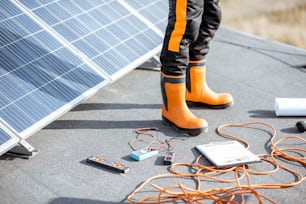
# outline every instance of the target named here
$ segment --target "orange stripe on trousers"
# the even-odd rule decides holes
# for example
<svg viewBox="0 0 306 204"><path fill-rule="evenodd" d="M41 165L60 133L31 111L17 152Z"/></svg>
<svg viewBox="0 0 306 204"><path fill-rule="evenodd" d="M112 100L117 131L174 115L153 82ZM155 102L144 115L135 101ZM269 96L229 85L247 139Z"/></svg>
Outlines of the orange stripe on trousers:
<svg viewBox="0 0 306 204"><path fill-rule="evenodd" d="M176 0L176 21L174 27L174 29L171 34L168 46L168 50L171 51L175 52L179 52L180 48L180 43L185 33L187 21L186 19L187 7L187 0Z"/></svg>

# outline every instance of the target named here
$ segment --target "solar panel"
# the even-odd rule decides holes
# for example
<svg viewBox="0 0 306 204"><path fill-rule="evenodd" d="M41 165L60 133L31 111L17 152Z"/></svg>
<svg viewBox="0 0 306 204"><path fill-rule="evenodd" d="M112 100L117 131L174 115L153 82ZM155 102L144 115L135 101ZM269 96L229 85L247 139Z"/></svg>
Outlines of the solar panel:
<svg viewBox="0 0 306 204"><path fill-rule="evenodd" d="M159 51L162 41L162 36L160 31L155 29L148 25L144 19L140 19L137 13L130 12L126 5L125 1L111 0L55 0L49 1L29 0L19 0L31 13L42 20L46 26L50 27L54 31L70 45L78 50L87 60L96 65L102 72L107 74L113 80L117 79L127 72L135 68L150 58ZM161 26L158 22L156 26Z"/></svg>
<svg viewBox="0 0 306 204"><path fill-rule="evenodd" d="M144 62L160 51L163 35L167 20L168 4L162 0L144 0L140 1L132 0L36 0L1 0L0 6L0 116L5 121L24 139L69 110L76 105L86 99L92 94L111 80L115 80ZM9 138L3 136L3 144Z"/></svg>
<svg viewBox="0 0 306 204"><path fill-rule="evenodd" d="M169 5L169 1L161 0L133 0L127 0L123 2L125 2L131 6L133 8L146 19L147 19L163 33L164 33L165 30L167 25L168 15Z"/></svg>
<svg viewBox="0 0 306 204"><path fill-rule="evenodd" d="M46 29L37 23L14 2L7 0L0 0L0 6L1 10L0 15L0 117L6 122L23 137L27 137L67 111L77 104L84 100L91 94L110 81L73 51L59 39L55 37ZM51 4L52 1L43 0L45 1L23 1L32 5ZM9 137L2 130L4 144Z"/></svg>
<svg viewBox="0 0 306 204"><path fill-rule="evenodd" d="M17 145L20 139L15 135L11 132L10 131L4 124L5 124L3 120L0 117L0 155L1 155L14 146Z"/></svg>

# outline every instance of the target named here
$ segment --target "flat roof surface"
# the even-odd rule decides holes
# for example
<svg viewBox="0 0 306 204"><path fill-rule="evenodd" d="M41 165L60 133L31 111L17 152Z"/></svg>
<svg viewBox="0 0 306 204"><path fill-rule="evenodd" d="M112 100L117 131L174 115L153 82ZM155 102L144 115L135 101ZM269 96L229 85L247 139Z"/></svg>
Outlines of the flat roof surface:
<svg viewBox="0 0 306 204"><path fill-rule="evenodd" d="M148 144L142 141L134 141L137 137L135 129L146 127L158 127L157 131L152 132L154 139L163 142L168 139L174 145L175 163L194 163L199 154L194 147L199 144L228 140L216 133L215 128L225 124L245 123L258 121L270 124L277 130L275 141L288 135L296 135L305 139L305 133L299 133L295 127L296 121L305 120L306 117L276 117L274 110L274 104L275 98L306 98L306 50L239 32L222 26L218 32L211 45L210 53L207 57L207 80L210 87L214 90L220 92L229 92L233 95L235 102L234 106L228 109L214 110L205 108L191 107L191 111L199 117L205 118L209 125L209 131L196 137L187 137L176 132L161 123L161 111L160 74L154 63L149 62L126 75L112 84L102 88L98 93L26 140L40 152L34 158L26 159L1 157L0 164L0 192L1 204L21 203L26 204L40 203L45 204L78 203L82 204L129 203L126 199L131 192L143 182L153 176L170 173L169 167L162 164L164 152L161 151L158 155L141 161L134 161L128 156L132 150L128 143L132 141L133 146L139 148ZM227 127L224 131L244 139L250 144L250 150L256 154L269 153L271 132L265 125L252 125L251 128L243 127ZM259 192L279 203L304 203L306 199L306 187L305 182L290 188L280 189L258 189ZM92 155L100 155L129 166L129 172L122 174L101 168L97 168L87 164L85 159ZM297 178L286 171L280 170L275 173L268 175L251 176L251 184L289 183L294 182ZM165 178L152 182L164 187L176 185L180 182L186 183L190 188L195 188L196 182L188 177L184 180ZM205 190L235 185L235 183L227 184L203 179L201 189ZM301 164L285 161L281 159L281 163L305 176L306 168ZM249 169L260 171L267 171L274 169L267 162L248 165ZM281 147L289 146L306 149L301 140L290 140L280 144ZM255 197L246 195L245 199L246 203L254 203ZM141 198L146 197L149 191L137 196ZM192 173L187 167L180 171ZM153 139L149 136L139 135L145 139ZM203 159L203 163L208 162ZM242 183L246 183L245 178Z"/></svg>

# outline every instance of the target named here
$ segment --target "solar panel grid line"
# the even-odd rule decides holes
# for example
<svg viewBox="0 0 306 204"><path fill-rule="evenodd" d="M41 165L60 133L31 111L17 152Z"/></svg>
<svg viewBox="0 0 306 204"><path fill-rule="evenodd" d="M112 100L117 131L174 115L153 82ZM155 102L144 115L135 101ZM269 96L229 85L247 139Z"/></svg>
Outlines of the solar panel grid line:
<svg viewBox="0 0 306 204"><path fill-rule="evenodd" d="M129 34L126 38L126 39L122 41L124 42L123 44L128 44L129 41L130 43L133 38L137 40L136 41L140 42L137 37L137 35L135 35L135 37L133 33L129 33ZM135 46L133 47L139 50L134 50L134 49L131 51L138 53L139 53L140 49L137 48L141 46L142 45L138 46ZM133 65L129 67L131 67L140 65L142 63L137 63L136 61L131 64ZM150 57L151 57L155 54L157 53L160 48L158 48L158 50L153 53L154 54L150 53ZM129 21L126 22L129 23L129 24L130 27L133 27L134 25L135 24L131 23L130 24ZM127 52L123 50L118 53L127 53ZM107 49L104 53L100 53L100 55L104 55L103 54L108 52ZM129 70L129 68L124 67L123 70L125 69ZM107 56L106 58L105 56L106 61L109 61ZM114 74L113 77L113 78L117 78L114 76L118 74ZM118 46L119 48L117 49L120 49L120 46L122 46L122 45L119 45ZM121 57L120 56L120 55L119 54L119 58L121 58L122 58L122 54ZM124 19L128 19L128 17L126 18L122 18ZM150 41L150 38L146 39ZM115 29L118 30L118 29L119 28ZM126 45L123 45L124 47ZM131 50L130 48L129 52ZM131 57L126 57L129 58ZM117 54L116 52L115 54ZM99 57L98 55L97 57ZM118 61L118 58L117 59Z"/></svg>
<svg viewBox="0 0 306 204"><path fill-rule="evenodd" d="M8 145L7 144L8 142L11 138L6 131L5 132L1 126L0 129L0 147L1 147L0 149L5 148L7 148L2 146ZM3 151L0 151L0 155L2 152Z"/></svg>
<svg viewBox="0 0 306 204"><path fill-rule="evenodd" d="M144 24L140 25L141 20L137 16L132 23L129 23L127 19L135 15L132 14L124 7L115 0L103 1L81 1L57 1L52 4L59 4L64 12L69 14L69 11L78 11L69 17L69 15L64 17L64 19L57 19L52 16L52 12L48 12L50 4L47 6L31 5L27 3L28 8L31 12L36 14L40 17L37 13L39 13L38 9L42 9L51 15L52 22L50 21L46 23L60 35L64 37L67 41L69 43L81 52L83 51L92 62L112 79L112 81L116 80L115 75L123 75L115 73L120 71L127 72L133 69L132 66L126 66L127 63L136 64L132 61L139 61L139 57L144 62L155 54L149 57L145 52L140 55L141 49L130 46L128 50L122 51L122 47L125 47L128 41L136 37L136 42L144 46L146 41L153 44L161 44L161 37L159 35L159 40L160 42L152 41L150 36L152 36L154 32ZM100 33L106 30L109 33L113 40L105 40L105 35ZM148 37L141 44L137 35L147 35ZM86 34L78 32L78 26L89 30ZM128 27L135 28L134 30L139 33L130 33L126 32ZM113 56L117 56L116 59L112 59L108 56L110 52ZM121 23L125 29L122 29L117 25ZM155 47L148 47L147 50L155 49ZM134 23L138 24L139 28L133 25ZM25 3L25 0L20 0L21 3ZM83 21L86 19L91 19L88 21ZM146 29L150 29L148 33ZM145 29L141 30L142 26ZM155 35L153 38L157 38ZM125 67L131 67L128 69Z"/></svg>
<svg viewBox="0 0 306 204"><path fill-rule="evenodd" d="M37 131L41 128L43 124L46 124L51 121L49 118L54 118L50 115L59 115L55 118L63 116L62 115L73 107L72 105L66 105L62 106L62 108L57 110L52 113L46 118L44 117L45 113L55 109L50 103L43 95L39 96L35 95L35 98L29 93L8 104L0 109L4 109L3 110L7 107L15 106L15 111L17 111L18 115L8 113L7 117L10 118L9 122L15 126L18 126L26 121L25 127L29 123L36 123L36 128L33 129L34 125L26 129L19 134L24 138L29 136ZM79 97L68 103L75 104L82 102L84 99L83 97ZM45 118L45 119L40 122L36 122L33 118L33 114L37 117ZM28 97L31 103L19 103L22 99ZM57 90L64 94L69 94L69 92L63 92L63 90ZM56 104L56 106L60 106L62 104ZM53 103L57 100L55 97ZM5 115L5 112L1 113ZM34 93L35 91L31 92Z"/></svg>
<svg viewBox="0 0 306 204"><path fill-rule="evenodd" d="M35 51L35 49L30 49L34 47L31 47L31 44L28 44L29 46L25 48L22 46L15 46L19 41L23 41L23 39L18 39L20 40L13 41L10 43L4 46L0 47L4 49L7 48L6 50L7 50L6 54L9 58L10 55L14 59L20 59L22 64L13 70L16 71L19 69L23 68L23 67L28 65L49 55L50 53L58 51L56 50L62 48L58 48L48 53L42 54L44 55L39 55L38 52L36 57L31 57L34 58L30 60L28 59L24 59L24 57L29 56L25 54L28 52L32 52L30 51L33 50L34 53ZM23 48L24 49L25 55L18 55L18 52L15 50L13 50L18 48L19 50ZM6 62L4 61L9 59L7 58L6 59L2 59L3 65L9 64L9 62L4 63ZM28 43L27 41L24 41L23 44L24 45ZM5 74L9 74L8 72ZM39 41L38 39L37 41ZM11 46L12 45L14 46Z"/></svg>
<svg viewBox="0 0 306 204"><path fill-rule="evenodd" d="M159 46L154 49L153 49L142 56L142 58L140 58L134 61L130 64L126 66L123 67L123 70L128 70L125 72L118 72L112 75L113 82L119 79L126 74L129 70L133 70L135 67L139 67L141 65L146 61L151 58L159 52L161 48L161 46Z"/></svg>
<svg viewBox="0 0 306 204"><path fill-rule="evenodd" d="M10 118L9 122L15 126L19 126L24 123L26 123L23 126L27 127L29 122L35 124L25 129L19 134L24 138L28 137L36 132L42 128L45 125L51 122L64 114L76 105L80 103L95 94L98 89L92 89L84 93L82 93L82 97L76 97L75 96L73 100L67 101L63 106L61 102L56 102L57 98L55 93L51 94L55 97L52 103L54 104L50 104L50 98L47 101L43 95L39 96L35 95L34 99L30 94L22 98L28 97L27 101L30 101L30 106L29 103L23 104L19 103L20 99L16 102L8 105L11 106L16 106L15 111L17 111L19 115L10 114L10 112L7 113L8 118ZM70 90L65 90L67 91L61 89L56 92L61 93L61 97L65 96L70 95ZM42 119L38 121L33 119L32 115L33 113L36 117L40 116ZM55 111L49 112L48 109L53 110L57 110ZM51 113L47 116L43 115L46 113ZM1 114L6 115L5 112ZM55 109L59 106L59 109ZM28 114L30 111L31 115ZM46 104L49 104L47 107Z"/></svg>
<svg viewBox="0 0 306 204"><path fill-rule="evenodd" d="M0 116L0 123L1 127L7 131L8 133L14 137L15 137L19 140L21 140L22 139L17 131L8 123L2 118Z"/></svg>
<svg viewBox="0 0 306 204"><path fill-rule="evenodd" d="M0 64L0 84L3 83L0 87L1 106L0 107L0 116L6 120L12 127L24 137L30 136L27 132L34 132L63 114L92 94L102 86L109 82L100 73L96 72L59 42L41 27L30 20L29 16L24 13L10 1L6 0L0 2L0 7L6 9L5 15L0 23L1 37L6 37L5 41L0 40L2 47L0 47L0 59L7 64ZM34 25L26 29L23 23ZM20 30L22 35L15 33ZM11 48L4 50L4 46Z"/></svg>
<svg viewBox="0 0 306 204"><path fill-rule="evenodd" d="M85 63L98 73L104 78L108 80L110 82L111 80L108 74L106 73L102 70L97 68L95 64L93 64L89 58L83 53L78 50L73 46L63 37L56 32L51 28L49 27L50 26L43 21L42 21L40 17L35 14L19 1L17 0L15 4L25 13L29 16L31 16L33 20L43 28L51 35L73 53L77 56ZM59 2L62 0L58 0L56 1L51 1L46 5L51 5L57 2ZM43 3L42 7L45 6Z"/></svg>
<svg viewBox="0 0 306 204"><path fill-rule="evenodd" d="M65 20L60 21L53 25L50 26L53 28L57 25L61 25L60 24L67 21L68 20L73 19L73 17L69 18L64 21ZM99 50L98 50L92 46L87 44L87 48L91 48L90 49L95 51L95 53L99 53ZM92 63L88 59L86 55L82 55L83 53L78 49L81 52L78 52L78 54L83 56L88 63ZM84 11L79 14L77 15L79 15L90 12L91 11L98 8L92 8L85 12ZM95 30L85 35L80 37L81 38L85 38L90 35L94 33L95 31ZM72 45L75 41L79 40L80 39L75 39L75 40L71 42L67 41L64 43ZM96 69L101 72L109 78L108 74L102 71L104 70L101 69ZM54 2L51 3L47 5L50 5L56 3L63 2L61 1L58 1ZM31 13L37 9L42 7L36 7L38 8L31 9ZM72 4L69 6L73 5L76 6L76 4L72 1L71 0ZM106 4L105 1L104 3L99 6L101 7ZM102 41L99 40L97 40L95 44ZM67 30L65 27L65 32L67 32ZM92 20L96 21L93 17ZM83 26L86 26L86 24L83 24ZM103 27L99 29L103 29L105 27ZM39 18L37 15L36 18ZM59 36L60 37L61 37L60 33ZM73 30L72 32L69 33L73 33ZM66 40L64 39L63 39L64 41ZM95 65L94 65L92 66L97 66ZM51 11L50 13L52 13ZM35 15L34 13L33 15ZM100 26L102 26L101 24ZM57 33L58 35L58 32Z"/></svg>
<svg viewBox="0 0 306 204"><path fill-rule="evenodd" d="M136 16L142 21L155 32L161 36L162 38L164 34L163 33L159 28L154 25L154 23L142 15L134 8L127 2L129 1L122 0L118 0L118 2L124 6L126 8L132 13ZM148 7L153 4L154 4L155 1L149 1L152 3L147 5Z"/></svg>
<svg viewBox="0 0 306 204"><path fill-rule="evenodd" d="M14 50L10 52L6 52L6 56L9 57L11 54L11 58L17 59L20 56L16 55L16 53ZM19 39L15 40L17 41L11 41L13 42L9 43L8 44L1 47L0 48L8 47L9 46L22 40L21 38ZM4 61L5 60L9 59L7 58L1 58L2 62L3 63L1 64L6 66L8 64L10 64ZM1 77L6 77L4 76L12 73L9 72L5 72L7 73L3 73L2 72ZM18 68L14 70L15 71L19 70L18 69ZM25 67L28 64L24 64ZM28 50L25 50L25 52L28 51ZM6 50L6 51L10 51L8 50L10 49ZM20 24L17 25L20 26ZM28 62L31 63L31 62L32 61ZM28 49L30 50L32 49ZM12 80L14 80L13 78ZM8 82L7 84L9 84Z"/></svg>
<svg viewBox="0 0 306 204"><path fill-rule="evenodd" d="M35 35L41 31L37 31L39 32L29 34L24 36L25 37L27 37L27 41L25 41L23 42L28 44L26 45L30 47L26 47L27 51L32 51L34 52L39 50L31 49L31 45L28 41L30 37ZM15 40L9 39L7 40L11 42L10 43L6 43L0 47L0 48L9 47L10 45L18 43L18 41L23 41L24 39L25 38L20 38ZM33 58L32 61L26 60L24 61L28 62L25 64L23 63L24 66L31 63L39 58L43 58L45 56L49 54L49 52L47 52L43 55L42 56L39 52L38 54L39 56ZM21 28L25 28L22 24L14 22L14 25ZM55 52L60 49L62 48L60 47L59 47L50 52ZM36 42L41 42L40 40L36 39L35 38ZM23 48L24 47L20 46L19 49ZM12 52L12 54L15 54L15 52ZM23 56L18 56L20 57L25 57ZM25 54L27 54L26 51ZM13 56L16 57L18 57L17 56Z"/></svg>
<svg viewBox="0 0 306 204"><path fill-rule="evenodd" d="M25 129L24 131L20 132L20 137L25 139L36 133L41 130L41 129L55 120L59 118L65 114L69 111L77 105L75 104L79 104L85 100L84 98L77 98L72 101L69 102L62 106L54 112L50 113L50 115L48 115L48 117L43 118L37 122L33 124L30 128ZM86 97L90 97L96 93L97 92L92 90L92 93L89 94L89 93L86 95L90 95Z"/></svg>
<svg viewBox="0 0 306 204"><path fill-rule="evenodd" d="M7 106L10 108L14 108L16 113L17 111L18 113L18 115L11 114L8 112L6 112L6 107L3 107L1 111L2 113L2 117L6 118L6 121L11 124L11 125L15 127L19 126L25 122L23 121L27 121L27 123L31 122L32 123L34 122L33 118L28 114L19 106L18 106L14 103ZM8 118L10 119L7 119Z"/></svg>
<svg viewBox="0 0 306 204"><path fill-rule="evenodd" d="M102 45L103 40L98 36L93 33L89 34L86 36L83 37L85 38L90 35L95 35L94 42L96 42L95 46L88 45L91 46L93 50L94 50L99 54L95 56L90 60L93 60L98 57L106 53L115 48L116 48L116 45L112 47L111 48L111 44L107 43L107 41L104 41L105 44L104 46L107 47L101 52L96 48L103 46L103 43ZM120 53L117 53L121 56L115 60L123 60L123 63L127 63L129 61L125 61L124 58L125 58L124 54ZM132 38L136 37L135 36L131 36L122 41L116 37L115 37L119 42L120 40L120 44L118 44L118 46ZM130 51L135 53L135 51L133 50L128 50ZM89 43L91 40L92 39L88 39ZM108 58L104 59L107 60L107 59ZM128 59L127 57L126 60Z"/></svg>
<svg viewBox="0 0 306 204"><path fill-rule="evenodd" d="M57 1L49 3L50 5L55 3L60 1ZM65 42L65 43L70 44L69 42ZM79 55L82 55L80 54L82 53L78 52ZM86 27L86 24L83 25ZM54 25L60 24L58 23ZM55 30L51 31L54 32L54 31ZM83 57L85 56L80 56ZM68 10L67 12L69 12ZM39 18L38 16L37 18ZM72 17L71 18L72 20ZM47 26L48 26L48 25L47 24ZM84 27L83 26L83 28L84 28ZM86 56L85 57L86 59Z"/></svg>
<svg viewBox="0 0 306 204"><path fill-rule="evenodd" d="M84 35L83 35L79 38L86 38L86 37L91 35L94 34L100 30L105 29L105 27L106 27L111 24L115 24L116 22L122 20L120 19L125 18L125 16L122 16L122 17L113 21L108 24L104 25L101 25L97 30L93 30L89 32ZM73 17L71 17L53 25L51 26L53 27L60 24L64 22L66 22L71 19L73 19ZM93 8L85 12L83 12L79 15L85 14L83 13L88 13L92 10L97 9L97 7L95 8ZM76 39L70 42L71 43L73 44L76 41L80 39ZM87 24L83 24L82 27L82 28L86 28L87 26ZM95 20L95 18L91 18L91 20L98 22L98 21ZM99 7L101 7L106 4L101 4L103 5L99 5ZM98 43L99 43L99 41L95 41ZM97 37L99 38L98 35ZM106 42L107 44L107 41Z"/></svg>
<svg viewBox="0 0 306 204"><path fill-rule="evenodd" d="M37 86L27 93L20 98L18 98L18 100L22 99L22 97L26 97L27 95L31 95L32 93L53 82L59 79L65 75L74 70L69 70L71 71L66 72L61 75L58 75L51 80L47 80L49 81L40 86ZM52 55L52 52L49 53L38 57L35 58L37 59L28 62L14 69L14 71L5 73L1 75L1 77L3 80L4 81L3 77L4 77L11 74L16 72L26 66L28 66L32 64L36 61L44 58L51 53ZM48 75L42 74L38 77L33 78L33 80L38 79L42 79ZM49 63L57 63L57 61L50 62L48 58L45 61L44 59L44 63L48 64ZM10 82L14 82L15 79L16 81L16 78L12 78L11 77ZM9 83L3 83L4 87L6 85L12 85ZM11 56L15 59L19 56L17 55L13 55L15 56ZM31 76L35 76L36 73L34 71L31 75ZM31 72L31 67L28 68L30 69L27 69L28 72ZM11 104L7 104L7 105L2 107L2 109L9 105ZM15 103L17 101L11 101L11 103ZM75 68L78 68L82 65L79 65ZM19 84L21 83L17 82L16 82L16 87L18 83ZM28 50L32 50L29 46ZM10 53L14 54L17 52L12 52ZM55 53L58 50L54 50ZM11 91L13 87L11 86ZM7 63L3 63L4 65ZM19 89L22 87L18 87ZM6 57L8 54L7 52ZM59 65L58 67L60 67ZM31 80L30 78L29 80Z"/></svg>
<svg viewBox="0 0 306 204"><path fill-rule="evenodd" d="M80 16L89 11L82 11L82 10L78 5L73 2L70 3L75 7L70 6L66 6L67 2L58 1L54 1L54 2L38 7L34 8L30 8L30 11L34 13L36 13L36 15L40 14L39 18L44 17L42 16L43 12L39 12L39 9L43 9L48 12L48 14L45 18L41 19L46 21L48 25L52 26L50 27L55 27L71 20L75 19L75 15ZM57 14L61 14L59 13L66 14L61 17L62 18L57 18L61 15L55 15L55 11L59 11L57 10L62 8L63 12L57 12ZM72 8L78 8L79 10L80 11L76 14L71 13L74 9ZM53 22L49 22L51 16L52 16ZM55 9L51 7L52 6L57 6L57 8ZM47 6L50 5L51 8L46 9ZM84 27L86 28L87 26L87 24L83 24ZM94 17L90 20L95 21ZM63 18L64 18L64 20L60 20ZM50 13L49 11L53 10ZM60 5L56 5L59 4L60 2ZM70 12L70 15L66 15L69 14Z"/></svg>
<svg viewBox="0 0 306 204"><path fill-rule="evenodd" d="M153 25L159 29L163 36L167 25L168 20L169 4L169 2L168 1L160 0L150 1L152 0L144 0L140 1L136 0L127 0L126 3L130 5L133 8L142 16L146 19L148 19Z"/></svg>
<svg viewBox="0 0 306 204"><path fill-rule="evenodd" d="M55 101L59 98L68 97L68 100L63 101L59 101L58 104L59 104L63 103L60 108L55 111L50 113L48 117L44 118L40 121L35 124L29 129L25 130L21 135L24 137L27 135L31 135L38 131L42 127L46 124L48 124L51 120L51 122L57 118L60 117L70 110L78 104L89 98L95 94L101 87L105 85L106 84L100 85L98 86L100 87L93 87L85 92L80 91L84 89L81 84L75 83L73 84L69 77L69 83L64 84L68 84L66 89L65 87L61 87L61 89L56 86L51 84L55 93L52 93L53 96L59 95L53 100ZM52 91L51 87L47 88L45 88L44 92L50 92ZM62 76L57 82L66 80ZM70 94L72 89L76 92L75 93L74 95ZM85 79L91 81L90 75L89 76L89 77ZM39 106L43 107L43 106L39 104L35 105L39 107ZM43 97L39 98L43 101L44 99ZM76 96L81 95L81 98ZM92 81L93 81L97 79L92 79ZM26 109L27 106L23 108Z"/></svg>
<svg viewBox="0 0 306 204"><path fill-rule="evenodd" d="M152 26L155 22L151 24L136 12L132 12L116 0L101 1L95 0L43 0L35 0L31 1L23 0L4 0L0 5L12 2L20 11L13 9L0 16L3 17L3 25L13 32L0 35L9 38L0 41L1 45L7 46L5 50L0 48L0 51L10 51L3 56L9 57L3 62L16 68L8 73L0 70L0 74L6 74L6 78L11 82L15 80L16 88L20 84L27 83L13 95L5 96L0 94L1 99L3 99L9 104L0 110L0 116L5 117L23 137L32 134L48 123L66 112L74 106L95 93L97 89L112 81L116 80L129 71L135 68L156 54L161 48L162 36L156 27ZM37 109L29 108L29 104L33 105ZM7 90L11 87L2 86ZM7 19L13 19L9 24ZM30 80L33 75L36 80ZM48 66L48 72L44 67ZM30 18L25 18L24 14ZM80 77L83 73L85 77ZM58 67L63 69L56 69Z"/></svg>
<svg viewBox="0 0 306 204"><path fill-rule="evenodd" d="M97 53L100 52L99 54L92 58L92 60L94 60L100 56L108 52L113 49L117 49L115 44L112 48L110 43L106 43L111 41L105 41L99 36L98 36L94 34L102 30L103 30L112 24L115 25L128 16L122 16L122 15L118 13L117 18L119 16L121 17L116 19L115 19L110 22L107 24L100 25L102 26L97 29L92 31L82 36L82 38L85 38L91 35L93 35L96 37L94 46L95 45L98 47L103 45L99 43L105 42L106 46L106 48L101 52L94 47L92 47ZM118 52L118 56L119 55L116 59L110 60L112 58L105 58L109 65L114 61L120 61L122 65L126 64L127 63L129 58L125 56L124 52ZM123 44L130 39L136 37L123 30L119 31L122 33L126 33L126 37L125 39L120 41L120 39L116 37L116 36L113 32L113 37L116 38L117 42L120 42L119 46ZM95 7L94 9L90 9L84 13L88 13L91 11L100 7L104 6L106 4L101 4L103 5L99 5L99 7ZM110 6L108 7L114 11L109 13L117 13L115 9ZM117 33L118 32L120 28L118 26L116 29ZM106 16L109 20L114 18ZM129 50L129 52L133 52L136 54L134 50ZM72 43L80 39L77 39L71 42ZM132 23L129 25L134 26Z"/></svg>
<svg viewBox="0 0 306 204"><path fill-rule="evenodd" d="M8 129L8 127L4 120L0 118L0 155L4 154L7 151L15 146L19 143L20 139L18 136L19 135L14 134L14 132L11 132L11 129Z"/></svg>
<svg viewBox="0 0 306 204"><path fill-rule="evenodd" d="M105 55L109 57L105 57L104 60L108 61L110 63L115 62L113 61L121 62L121 65L124 65L128 63L129 59L131 59L132 58L127 56L133 53L134 54L139 54L134 49L122 48L126 43L132 39L133 39L140 44L139 38L138 40L137 38L137 34L133 35L129 35L125 40L121 40L120 43L112 47L110 47L99 53L99 54L92 58L92 60L94 60L99 57ZM118 55L115 59L112 53L112 55L108 55L108 53L112 50L121 50L117 52ZM151 40L149 39L148 39L149 41Z"/></svg>

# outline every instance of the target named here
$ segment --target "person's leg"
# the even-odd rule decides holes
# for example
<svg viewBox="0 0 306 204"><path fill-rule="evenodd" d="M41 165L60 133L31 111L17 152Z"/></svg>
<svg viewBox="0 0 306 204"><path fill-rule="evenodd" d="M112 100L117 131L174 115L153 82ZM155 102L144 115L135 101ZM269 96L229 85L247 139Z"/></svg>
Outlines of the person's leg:
<svg viewBox="0 0 306 204"><path fill-rule="evenodd" d="M163 46L161 52L160 59L162 66L161 71L168 75L185 75L185 71L189 61L189 45L196 41L198 37L201 23L204 5L204 0L169 0L169 10L168 23L165 34L164 39Z"/></svg>
<svg viewBox="0 0 306 204"><path fill-rule="evenodd" d="M202 20L198 37L196 41L190 45L190 50L189 52L190 60L186 70L186 100L189 101L198 103L214 108L225 108L229 106L233 105L233 98L230 94L226 93L216 93L209 88L206 82L206 60L205 58L209 51L209 45L216 32L220 25L221 19L221 9L218 4L219 0L204 0L204 12L202 16Z"/></svg>
<svg viewBox="0 0 306 204"><path fill-rule="evenodd" d="M164 124L171 126L184 133L191 135L197 135L207 128L207 124L205 120L196 117L187 107L185 99L185 91L186 87L185 80L185 74L186 68L189 62L189 45L197 39L199 30L201 24L204 2L203 0L169 0L169 12L168 25L166 31L162 49L160 59L162 65L161 70L161 89L163 101L162 108L162 119Z"/></svg>
<svg viewBox="0 0 306 204"><path fill-rule="evenodd" d="M190 60L194 61L199 60L205 59L205 58L209 51L209 45L211 41L219 27L221 22L222 14L221 9L219 5L219 0L204 0L204 11L202 17L202 19L199 32L198 37L195 42L190 45L190 53L189 51Z"/></svg>

